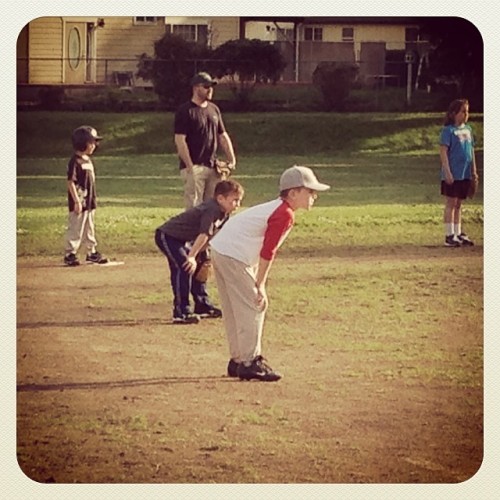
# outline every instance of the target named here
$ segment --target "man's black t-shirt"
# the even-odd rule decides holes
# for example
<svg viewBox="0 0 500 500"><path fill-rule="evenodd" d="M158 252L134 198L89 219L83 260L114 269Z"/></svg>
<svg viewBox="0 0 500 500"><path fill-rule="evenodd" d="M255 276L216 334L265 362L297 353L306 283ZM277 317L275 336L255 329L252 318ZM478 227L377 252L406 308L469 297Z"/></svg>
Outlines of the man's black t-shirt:
<svg viewBox="0 0 500 500"><path fill-rule="evenodd" d="M174 129L175 134L185 135L187 144L193 164L198 165L203 165L213 168L215 164L216 155L218 147L218 136L226 131L220 110L214 103L208 102L206 107L201 107L191 101L179 106L175 116ZM180 159L180 169L186 168L184 162Z"/></svg>

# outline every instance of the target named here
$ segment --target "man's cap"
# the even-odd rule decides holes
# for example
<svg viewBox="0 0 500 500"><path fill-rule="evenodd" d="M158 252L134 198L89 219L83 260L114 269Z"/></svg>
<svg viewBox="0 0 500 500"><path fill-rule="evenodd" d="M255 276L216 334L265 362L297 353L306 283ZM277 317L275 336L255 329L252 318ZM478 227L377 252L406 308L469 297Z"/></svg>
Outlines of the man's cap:
<svg viewBox="0 0 500 500"><path fill-rule="evenodd" d="M92 127L87 125L84 125L77 128L73 131L73 137L84 137L88 139L101 140L102 138L103 137L99 136L95 128Z"/></svg>
<svg viewBox="0 0 500 500"><path fill-rule="evenodd" d="M200 72L193 76L191 80L191 84L192 86L202 84L207 85L213 85L211 86L217 85L217 81L213 80L211 76L211 75L206 72Z"/></svg>
<svg viewBox="0 0 500 500"><path fill-rule="evenodd" d="M281 176L279 186L281 192L288 189L303 187L317 191L325 191L331 188L326 184L320 183L311 169L304 166L294 166L284 171Z"/></svg>

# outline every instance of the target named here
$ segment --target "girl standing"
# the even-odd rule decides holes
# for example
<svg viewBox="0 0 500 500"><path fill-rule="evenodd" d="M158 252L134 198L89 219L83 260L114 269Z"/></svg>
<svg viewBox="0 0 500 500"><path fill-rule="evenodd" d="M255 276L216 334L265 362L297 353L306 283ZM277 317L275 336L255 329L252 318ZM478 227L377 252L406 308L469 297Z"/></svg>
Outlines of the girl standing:
<svg viewBox="0 0 500 500"><path fill-rule="evenodd" d="M470 246L474 244L462 230L461 223L461 209L462 201L467 198L468 193L471 182L478 179L474 150L474 145L472 129L467 123L469 116L469 103L467 99L455 99L449 106L440 138L441 180L441 194L446 197L444 210L445 246L453 247L464 246Z"/></svg>

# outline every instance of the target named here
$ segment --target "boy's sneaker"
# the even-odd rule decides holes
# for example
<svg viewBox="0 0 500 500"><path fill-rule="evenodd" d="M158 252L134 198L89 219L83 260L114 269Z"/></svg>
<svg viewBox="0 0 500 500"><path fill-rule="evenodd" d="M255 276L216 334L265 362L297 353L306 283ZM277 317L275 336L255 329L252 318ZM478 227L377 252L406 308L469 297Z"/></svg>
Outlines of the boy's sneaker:
<svg viewBox="0 0 500 500"><path fill-rule="evenodd" d="M248 380L255 379L261 381L266 381L271 382L280 380L283 377L279 373L274 371L267 363L265 359L261 356L257 356L252 362L250 366L245 366L244 363L240 363L237 369L237 373L238 377L242 380Z"/></svg>
<svg viewBox="0 0 500 500"><path fill-rule="evenodd" d="M238 367L241 363L238 363L232 359L230 359L230 360L227 367L227 373L228 377L234 377L232 378L238 377Z"/></svg>
<svg viewBox="0 0 500 500"><path fill-rule="evenodd" d="M71 253L64 257L64 264L68 266L76 266L80 265L80 262L78 258L75 254Z"/></svg>
<svg viewBox="0 0 500 500"><path fill-rule="evenodd" d="M201 318L218 318L222 317L222 311L219 309L213 306L201 305L196 305L194 309L195 314L197 315Z"/></svg>
<svg viewBox="0 0 500 500"><path fill-rule="evenodd" d="M464 233L460 233L462 234L458 235L458 239L461 243L461 245L466 246L473 246L474 244L472 240Z"/></svg>
<svg viewBox="0 0 500 500"><path fill-rule="evenodd" d="M188 313L177 316L173 316L173 323L176 324L196 324L200 322L200 318L198 315L191 313Z"/></svg>
<svg viewBox="0 0 500 500"><path fill-rule="evenodd" d="M108 263L108 259L103 257L99 252L93 252L95 253L87 254L86 258L86 262L100 264L104 264Z"/></svg>
<svg viewBox="0 0 500 500"><path fill-rule="evenodd" d="M460 247L462 244L459 238L454 235L449 235L445 237L445 246L450 247Z"/></svg>

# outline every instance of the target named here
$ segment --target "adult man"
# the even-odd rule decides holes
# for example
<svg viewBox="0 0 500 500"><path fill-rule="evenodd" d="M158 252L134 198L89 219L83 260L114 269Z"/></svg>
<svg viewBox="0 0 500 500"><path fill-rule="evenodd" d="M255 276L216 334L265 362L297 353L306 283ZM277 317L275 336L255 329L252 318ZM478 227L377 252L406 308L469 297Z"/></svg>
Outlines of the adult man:
<svg viewBox="0 0 500 500"><path fill-rule="evenodd" d="M214 194L215 186L221 179L215 168L217 151L220 145L224 151L230 167L235 168L236 160L232 142L225 128L220 110L212 101L214 87L217 83L207 72L199 72L191 79L192 93L191 100L180 106L175 115L174 132L174 139L180 161L180 170L184 185L184 196L186 208L193 207L212 198Z"/></svg>

